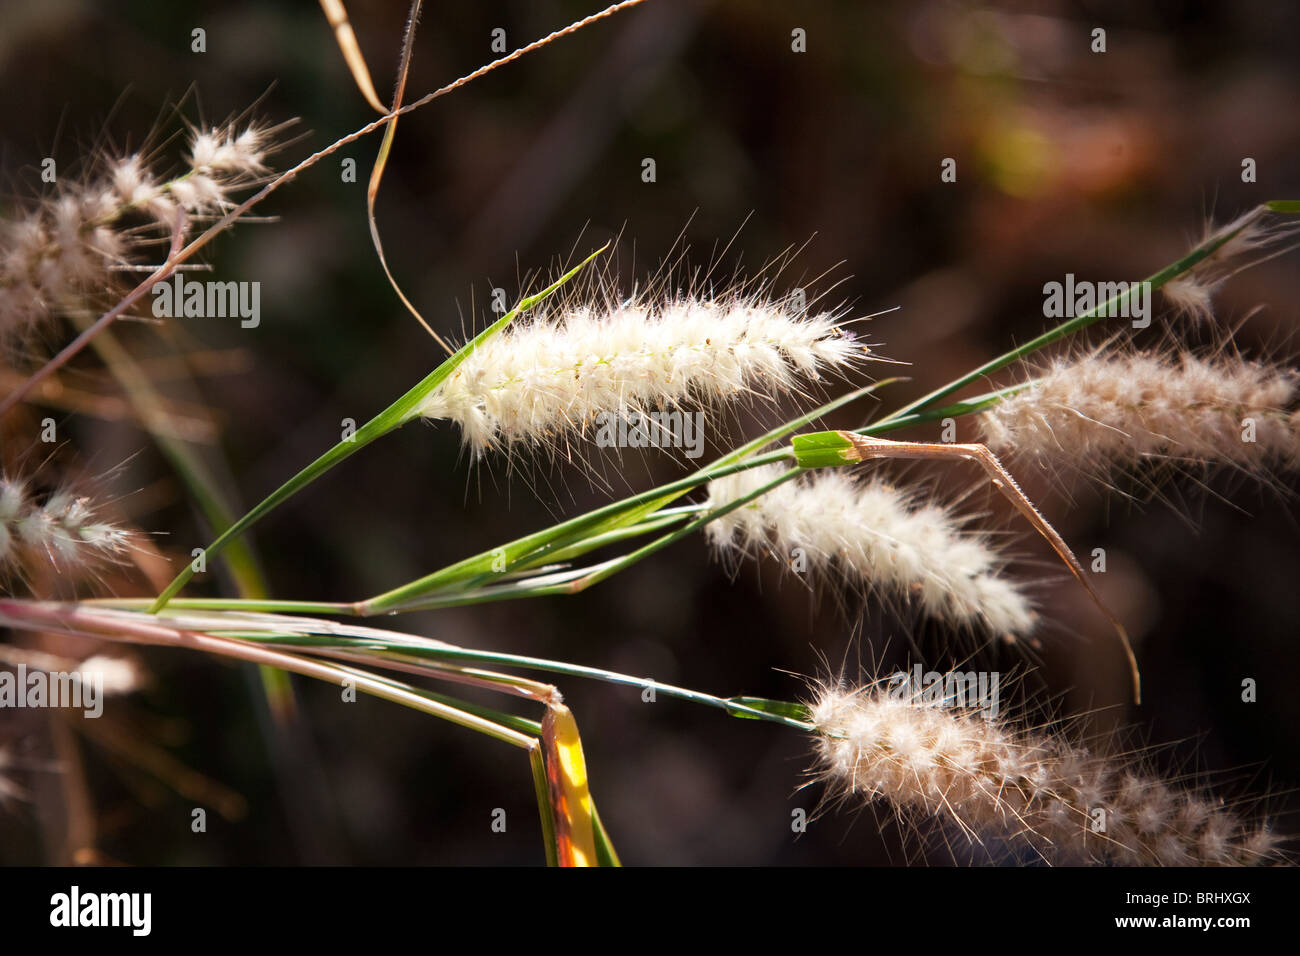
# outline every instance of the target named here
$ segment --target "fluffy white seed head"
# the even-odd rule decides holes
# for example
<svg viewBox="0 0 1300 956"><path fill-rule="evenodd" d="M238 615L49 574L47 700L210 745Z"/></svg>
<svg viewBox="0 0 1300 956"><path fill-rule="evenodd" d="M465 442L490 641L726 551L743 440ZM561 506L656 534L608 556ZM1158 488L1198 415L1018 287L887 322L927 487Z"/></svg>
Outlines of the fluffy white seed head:
<svg viewBox="0 0 1300 956"><path fill-rule="evenodd" d="M1156 461L1193 465L1229 464L1254 471L1300 462L1300 421L1294 411L1300 380L1295 370L1228 357L1201 359L1188 353L1166 354L1139 353L1120 355L1097 354L1078 360L1058 360L1029 387L998 403L979 417L986 443L994 450L1097 474Z"/></svg>
<svg viewBox="0 0 1300 956"><path fill-rule="evenodd" d="M89 568L105 560L115 560L121 557L131 545L132 533L99 518L89 499L64 490L56 491L41 501L20 481L0 476L0 571L23 574L31 573L38 564L46 564L63 574Z"/></svg>
<svg viewBox="0 0 1300 956"><path fill-rule="evenodd" d="M1213 317L1213 294L1216 287L1192 273L1188 273L1165 284L1162 290L1169 303L1180 313L1199 321L1207 321Z"/></svg>
<svg viewBox="0 0 1300 956"><path fill-rule="evenodd" d="M1161 287L1166 299L1179 313L1198 321L1209 321L1213 316L1213 296L1222 284L1232 276L1295 245L1300 226L1287 217L1279 218L1264 207L1258 206L1219 228L1208 223L1201 243L1209 243L1230 235L1218 248L1187 271Z"/></svg>
<svg viewBox="0 0 1300 956"><path fill-rule="evenodd" d="M81 308L87 301L111 293L117 285L117 267L157 254L153 247L161 233L171 234L183 209L185 233L192 231L192 221L228 211L233 191L257 183L266 173L265 159L276 130L258 126L241 129L225 128L192 131L188 169L170 181L159 181L140 155L102 160L88 178L81 182L61 181L57 194L34 210L0 222L0 336L21 336L58 312Z"/></svg>
<svg viewBox="0 0 1300 956"><path fill-rule="evenodd" d="M821 775L835 796L885 802L899 813L920 813L954 824L975 843L998 836L1014 849L1026 848L1046 862L1062 864L1157 865L1253 865L1278 861L1279 840L1267 827L1250 824L1219 804L1154 776L1047 735L1018 731L978 712L960 710L878 685L853 689L823 688L811 705Z"/></svg>
<svg viewBox="0 0 1300 956"><path fill-rule="evenodd" d="M1028 597L1001 573L1004 561L983 536L964 531L948 509L919 499L879 480L858 481L838 471L825 470L783 484L711 522L706 529L715 549L723 553L773 552L787 558L801 548L810 569L830 571L885 598L913 602L925 615L956 628L979 628L997 636L1025 635L1034 627L1035 615ZM713 481L708 488L708 506L714 509L749 495L782 473L780 466L763 466Z"/></svg>
<svg viewBox="0 0 1300 956"><path fill-rule="evenodd" d="M265 160L268 131L255 126L251 126L237 133L233 128L214 128L204 131L196 131L192 138L190 158L193 171L207 175L222 173L249 176L256 176L266 171Z"/></svg>
<svg viewBox="0 0 1300 956"><path fill-rule="evenodd" d="M866 349L829 314L805 315L768 301L742 298L718 299L687 297L656 305L632 301L601 309L578 307L551 314L544 311L506 328L474 352L427 400L420 413L430 419L451 419L461 427L465 443L479 455L492 448L548 442L565 433L588 433L602 416L627 416L685 404L707 406L744 398L770 399L831 372L844 373L866 358Z"/></svg>

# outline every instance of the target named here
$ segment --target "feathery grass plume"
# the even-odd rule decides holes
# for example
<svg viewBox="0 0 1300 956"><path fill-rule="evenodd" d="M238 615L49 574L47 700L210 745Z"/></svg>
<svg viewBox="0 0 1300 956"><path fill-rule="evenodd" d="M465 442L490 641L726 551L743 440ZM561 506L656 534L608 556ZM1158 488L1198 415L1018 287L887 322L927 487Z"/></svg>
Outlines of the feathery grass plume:
<svg viewBox="0 0 1300 956"><path fill-rule="evenodd" d="M228 211L232 192L260 182L268 170L264 162L279 129L254 124L237 131L234 127L192 129L185 171L171 180L159 180L140 153L117 159L103 158L85 182L60 184L57 193L34 209L0 223L0 337L22 336L59 312L77 309L87 300L102 297L116 286L117 270L135 262L162 234L187 233L191 222Z"/></svg>
<svg viewBox="0 0 1300 956"><path fill-rule="evenodd" d="M1207 321L1213 317L1213 296L1220 286L1233 275L1294 247L1300 230L1300 224L1275 218L1266 206L1259 206L1217 229L1207 223L1202 243L1209 242L1228 233L1238 233L1187 272L1166 283L1161 289L1169 303L1179 312L1197 321Z"/></svg>
<svg viewBox="0 0 1300 956"><path fill-rule="evenodd" d="M29 572L39 563L46 563L63 573L91 567L101 561L118 559L131 544L132 537L130 532L101 519L89 499L65 489L54 491L41 501L24 482L0 475L0 572Z"/></svg>
<svg viewBox="0 0 1300 956"><path fill-rule="evenodd" d="M996 451L1088 471L1131 467L1154 460L1197 465L1227 464L1253 471L1300 462L1300 419L1292 410L1300 389L1300 374L1293 369L1227 356L1201 358L1186 352L1171 353L1095 354L1079 359L1058 360L1023 390L1005 398L979 416L986 443Z"/></svg>
<svg viewBox="0 0 1300 956"><path fill-rule="evenodd" d="M1208 322L1213 316L1213 294L1218 283L1210 284L1191 272L1167 282L1161 289L1169 303L1179 312L1199 322Z"/></svg>
<svg viewBox="0 0 1300 956"><path fill-rule="evenodd" d="M809 707L818 733L819 774L841 799L885 800L899 813L920 812L957 825L974 843L995 835L1015 849L1028 849L1046 863L1132 865L1254 865L1280 861L1280 840L1267 826L1252 824L1211 798L1141 771L1130 763L1101 757L1060 739L1014 729L973 709L958 709L922 697L921 692L904 683L890 687L882 683L851 689L822 687Z"/></svg>
<svg viewBox="0 0 1300 956"><path fill-rule="evenodd" d="M692 404L708 407L746 396L767 399L795 390L801 380L816 382L824 371L845 373L866 359L870 351L830 313L808 314L782 301L740 294L717 298L685 296L658 303L630 300L601 307L582 306L540 311L534 318L515 324L479 347L425 403L420 414L432 419L451 419L460 426L465 444L479 457L494 448L552 442L563 433L589 435L600 416L639 416L664 407Z"/></svg>
<svg viewBox="0 0 1300 956"><path fill-rule="evenodd" d="M837 471L824 471L783 484L708 524L707 531L714 548L721 553L769 550L785 557L801 548L809 566L832 570L851 584L871 586L882 596L915 600L925 615L955 627L980 627L997 636L1020 636L1031 630L1037 618L1026 595L1000 572L1005 562L982 535L963 531L951 511L879 480L857 481ZM713 481L708 487L708 507L717 508L752 493L781 473L781 466L763 466Z"/></svg>

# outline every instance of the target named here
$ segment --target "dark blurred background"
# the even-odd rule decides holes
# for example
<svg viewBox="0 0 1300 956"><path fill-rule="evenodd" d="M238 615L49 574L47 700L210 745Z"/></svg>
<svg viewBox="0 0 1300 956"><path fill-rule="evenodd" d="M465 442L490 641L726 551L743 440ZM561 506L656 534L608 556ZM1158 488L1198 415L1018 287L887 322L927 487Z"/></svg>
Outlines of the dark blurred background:
<svg viewBox="0 0 1300 956"><path fill-rule="evenodd" d="M876 411L891 409L1042 330L1042 283L1064 276L1137 280L1176 259L1205 228L1269 198L1300 198L1300 70L1294 52L1300 8L1279 2L1106 3L768 2L653 0L493 73L403 119L377 208L389 262L408 296L446 334L482 325L489 295L617 235L625 288L689 243L691 265L756 274L791 247L804 247L775 280L778 292L808 283L858 316L889 309L866 330L914 381L888 389ZM1110 571L1098 583L1137 639L1148 699L1133 709L1115 637L1043 546L983 491L972 499L1012 540L1049 618L1035 647L980 647L790 579L771 562L743 564L733 580L700 540L684 542L579 597L437 612L383 623L454 642L596 665L726 695L800 696L803 676L897 664L920 652L928 668L962 661L1022 672L1033 718L1094 712L1089 733L1134 724L1123 745L1177 741L1151 758L1160 770L1221 783L1229 799L1264 793L1283 830L1295 830L1300 556L1291 486L1231 478L1177 481L1133 503L1089 485L1063 489L1030 472L1023 483L1080 554L1106 547ZM132 863L538 863L543 859L526 758L520 752L382 701L339 704L337 689L296 679L302 723L276 743L253 671L182 652L145 652L150 688L115 706L127 744L114 747L32 726L31 762L53 747L64 773L32 770L20 778L40 799L0 810L0 861L86 859ZM204 453L247 506L338 439L342 418L364 421L430 370L442 353L394 297L370 244L363 197L379 139L370 136L306 172L257 210L278 222L240 225L209 250L214 277L262 282L262 326L191 322L163 337L142 323L122 335L143 359L179 346L196 352L197 386L173 377L160 385L215 416L221 439ZM300 116L299 138L275 158L280 168L372 120L315 2L192 3L7 0L0 13L0 165L13 198L36 196L41 157L74 165L105 143L120 152L180 120L217 122L249 108L271 122ZM582 727L595 797L626 864L858 864L950 859L932 826L911 837L854 807L823 815L796 839L790 813L818 806L820 787L802 790L810 743L788 730L568 678L559 682ZM253 539L276 597L357 600L681 470L667 454L580 463L468 463L453 427L412 425L349 461L262 524ZM208 537L164 459L134 425L64 413L67 467L106 473L107 494L178 563ZM487 63L498 26L512 49L594 10L595 3L536 1L430 6L418 31L408 99ZM1238 275L1218 295L1219 318L1247 353L1292 356L1300 310L1299 252ZM350 10L382 98L390 91L407 5L386 0ZM899 470L950 494L968 490L977 476L956 466ZM781 414L738 415L712 454ZM87 355L70 379L110 389L105 372ZM190 833L190 807L214 806L206 836ZM341 183L342 157L357 160L360 183ZM1244 677L1259 680L1259 702L1241 703ZM957 158L957 183L939 181L943 158ZM870 405L835 416L834 425L861 423ZM507 809L507 833L488 829L494 807ZM1242 158L1257 160L1258 183L1241 182ZM206 30L207 52L190 52L192 28ZM1090 52L1093 28L1106 29L1106 53ZM792 29L806 30L807 53L791 52ZM643 158L656 159L657 182L641 181ZM213 574L204 589L233 593Z"/></svg>

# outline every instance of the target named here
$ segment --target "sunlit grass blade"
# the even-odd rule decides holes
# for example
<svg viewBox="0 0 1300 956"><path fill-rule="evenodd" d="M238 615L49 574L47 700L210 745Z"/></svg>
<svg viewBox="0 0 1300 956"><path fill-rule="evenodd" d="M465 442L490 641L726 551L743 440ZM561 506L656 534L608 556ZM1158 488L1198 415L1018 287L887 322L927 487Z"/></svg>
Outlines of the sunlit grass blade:
<svg viewBox="0 0 1300 956"><path fill-rule="evenodd" d="M1143 283L1149 284L1151 291L1156 290L1191 270L1268 212L1283 214L1300 212L1300 200L1273 200L1257 206L1253 212L1240 218L1235 228L1222 230L1196 246L1186 255L1138 283L1131 283L1127 290L1080 314L1061 323L1022 345L1008 351L949 383L910 403L876 423L877 428L892 424L917 412L983 378L1012 364L1105 318L1121 314L1121 307L1131 297L1137 295Z"/></svg>
<svg viewBox="0 0 1300 956"><path fill-rule="evenodd" d="M603 681L719 709L736 716L745 716L806 730L806 723L797 707L754 698L739 697L723 698L646 678L595 667L524 655L462 647L425 637L342 622L268 614L254 615L231 612L197 614L169 611L158 619L191 630L210 632L216 628L230 636L267 645L295 647L304 653L347 648L373 655L509 667ZM154 619L137 612L117 612L123 621ZM503 679L518 679L503 674Z"/></svg>
<svg viewBox="0 0 1300 956"><path fill-rule="evenodd" d="M436 342L449 353L455 351L431 326L402 290L388 264L376 221L375 206L381 182L391 151L400 117L394 115L383 136L367 188L367 218L373 245L382 268L391 286L404 306ZM410 67L414 41L422 0L413 0L407 22L400 58L395 92L391 112L395 113L401 108Z"/></svg>
<svg viewBox="0 0 1300 956"><path fill-rule="evenodd" d="M734 716L755 720L753 712L757 711L805 723L811 724L811 713L805 704L748 696L728 698L728 703L736 705Z"/></svg>
<svg viewBox="0 0 1300 956"><path fill-rule="evenodd" d="M360 91L369 105L382 115L388 112L379 100L372 81L370 73L343 4L341 0L320 0L321 6L333 30L342 55Z"/></svg>
<svg viewBox="0 0 1300 956"><path fill-rule="evenodd" d="M119 343L112 329L105 329L91 344L125 392L145 428L187 488L191 498L214 533L220 534L234 523L235 517L216 480L190 444L177 436L169 425L169 418L162 397L127 349ZM223 557L241 598L254 600L267 598L269 592L256 556L246 540L233 542ZM281 728L296 715L297 707L292 685L286 672L262 666L259 675L272 718Z"/></svg>
<svg viewBox="0 0 1300 956"><path fill-rule="evenodd" d="M591 811L597 863L602 867L621 867L622 863L604 826L593 800Z"/></svg>
<svg viewBox="0 0 1300 956"><path fill-rule="evenodd" d="M543 724L419 687L354 666L328 661L268 645L275 642L267 638L287 637L308 624L330 631L338 629L333 623L231 614L228 621L221 615L168 617L62 603L0 599L0 623L12 628L68 634L136 644L177 647L245 661L306 676L415 709L529 752L548 862L554 864L559 860L554 824L558 811L551 799L540 737ZM242 634L232 633L250 625L256 619L268 630ZM353 629L371 643L376 633L370 629ZM360 642L350 640L341 646L361 648ZM437 643L415 638L427 647ZM323 639L337 642L337 637Z"/></svg>
<svg viewBox="0 0 1300 956"><path fill-rule="evenodd" d="M554 825L558 860L561 866L598 866L593 823L594 808L589 790L585 757L576 722L569 708L561 704L552 704L548 708L542 723L541 739L546 761L551 808L556 817Z"/></svg>
<svg viewBox="0 0 1300 956"><path fill-rule="evenodd" d="M821 417L899 379L887 379L855 390L796 417L710 463L689 476L630 497L473 556L359 604L360 614L367 615L411 607L432 595L452 589L464 591L501 578L508 573L554 561L571 559L621 539L658 530L667 522L646 519L684 495L715 478L739 470L790 458L789 450L780 450L761 455L754 454Z"/></svg>
<svg viewBox="0 0 1300 956"><path fill-rule="evenodd" d="M205 559L213 559L233 540L279 505L335 466L372 442L416 417L422 403L466 358L471 352L517 317L543 301L567 282L607 247L603 246L537 294L523 298L516 306L458 350L415 386L359 429L353 436L338 443L284 484L232 525L204 550ZM197 573L192 561L158 597L151 608L156 613Z"/></svg>

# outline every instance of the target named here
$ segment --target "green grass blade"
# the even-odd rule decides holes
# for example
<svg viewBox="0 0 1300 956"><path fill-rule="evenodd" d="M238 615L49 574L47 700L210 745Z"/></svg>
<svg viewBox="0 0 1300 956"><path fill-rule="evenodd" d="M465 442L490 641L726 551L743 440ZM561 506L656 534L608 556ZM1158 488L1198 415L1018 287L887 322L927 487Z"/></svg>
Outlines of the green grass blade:
<svg viewBox="0 0 1300 956"><path fill-rule="evenodd" d="M523 299L509 312L493 323L387 408L364 425L349 439L340 442L306 467L233 524L205 549L205 558L214 558L229 544L261 518L335 466L372 442L417 416L422 403L478 347L523 312L532 308L559 289L607 247L601 247L542 291ZM154 613L161 610L196 573L192 561L158 597L151 608Z"/></svg>
<svg viewBox="0 0 1300 956"><path fill-rule="evenodd" d="M576 557L616 540L619 532L626 530L629 537L656 529L657 522L645 520L660 509L708 481L758 465L790 459L786 449L755 457L755 453L823 416L899 379L887 379L855 390L780 425L686 477L595 510L463 560L409 583L359 603L361 614L370 615L409 607L419 600L451 589L464 590L501 578L506 574L545 563Z"/></svg>
<svg viewBox="0 0 1300 956"><path fill-rule="evenodd" d="M893 424L897 420L911 415L977 381L1043 348L1094 324L1104 318L1120 314L1120 306L1139 291L1139 284L1080 315L1059 324L1021 346L1011 350L907 405L876 423L877 427ZM1300 201L1276 200L1257 207L1255 216L1243 216L1237 228L1216 234L1191 250L1188 254L1143 280L1154 290L1192 269L1219 249L1266 211L1285 212L1300 211Z"/></svg>
<svg viewBox="0 0 1300 956"><path fill-rule="evenodd" d="M728 698L727 703L736 705L737 708L733 715L741 718L756 719L754 711L777 716L804 723L811 722L811 714L807 706L802 704L757 697L744 696Z"/></svg>
<svg viewBox="0 0 1300 956"><path fill-rule="evenodd" d="M355 652L393 655L470 665L491 665L546 672L620 685L722 710L734 716L746 716L804 730L808 729L807 718L793 705L743 697L723 698L682 687L595 667L524 655L455 646L414 635L356 627L357 637L348 637L349 627L332 622L295 619L285 622L291 626L288 631L269 628L260 631L248 629L247 621L233 615L228 635L260 644L300 648L345 649ZM186 628L210 632L216 623L185 619L181 622ZM308 632L313 623L320 625L320 632Z"/></svg>
<svg viewBox="0 0 1300 956"><path fill-rule="evenodd" d="M598 863L601 867L622 867L621 861L603 824L593 798L592 805L592 819Z"/></svg>
<svg viewBox="0 0 1300 956"><path fill-rule="evenodd" d="M542 748L539 743L529 751L530 765L543 835L547 867L559 867L559 853L545 760Z"/></svg>

